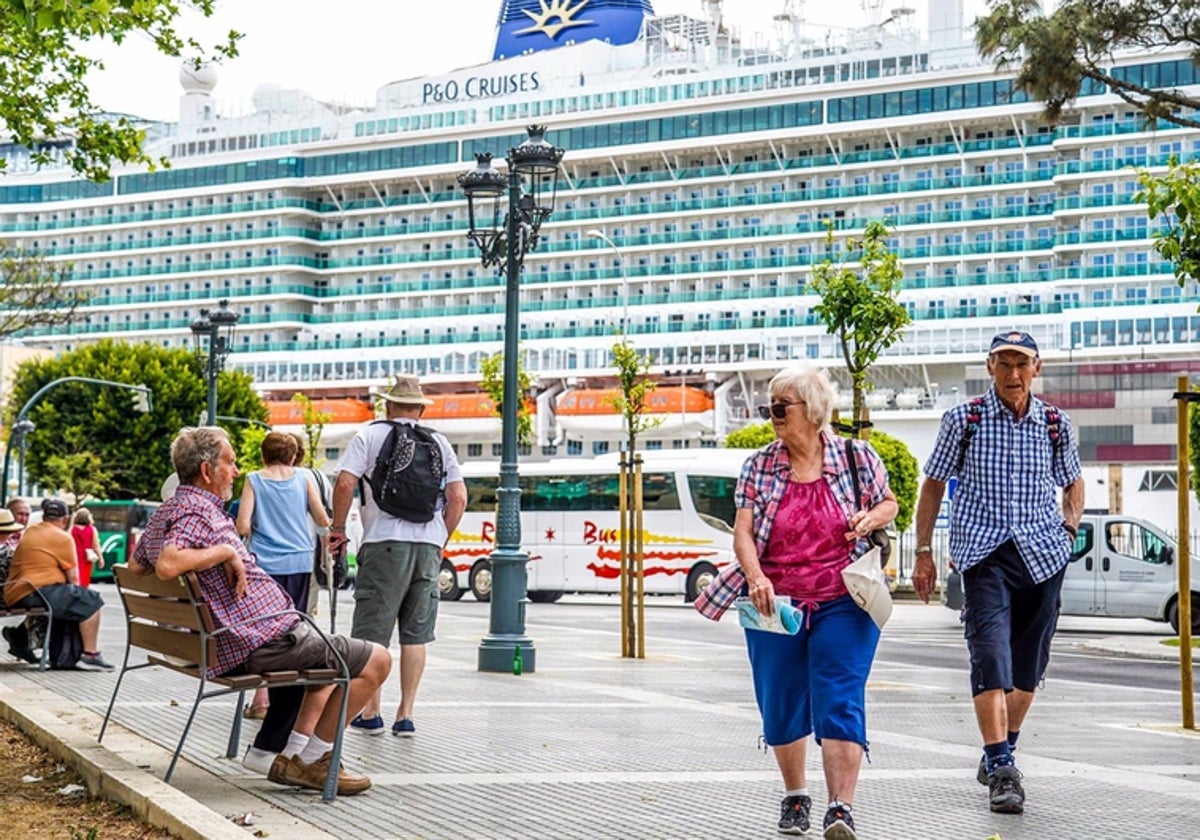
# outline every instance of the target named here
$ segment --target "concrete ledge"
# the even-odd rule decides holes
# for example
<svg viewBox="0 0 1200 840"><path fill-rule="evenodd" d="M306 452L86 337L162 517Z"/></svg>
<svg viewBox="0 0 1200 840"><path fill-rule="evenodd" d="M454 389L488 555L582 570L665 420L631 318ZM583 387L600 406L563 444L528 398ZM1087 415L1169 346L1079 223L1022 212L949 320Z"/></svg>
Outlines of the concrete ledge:
<svg viewBox="0 0 1200 840"><path fill-rule="evenodd" d="M163 828L182 840L245 840L249 833L190 797L97 743L94 737L69 724L54 713L55 706L63 702L60 696L38 689L10 689L0 693L0 715L18 727L40 746L64 762L80 775L91 793L128 806L137 817L155 827ZM118 734L111 723L108 738Z"/></svg>

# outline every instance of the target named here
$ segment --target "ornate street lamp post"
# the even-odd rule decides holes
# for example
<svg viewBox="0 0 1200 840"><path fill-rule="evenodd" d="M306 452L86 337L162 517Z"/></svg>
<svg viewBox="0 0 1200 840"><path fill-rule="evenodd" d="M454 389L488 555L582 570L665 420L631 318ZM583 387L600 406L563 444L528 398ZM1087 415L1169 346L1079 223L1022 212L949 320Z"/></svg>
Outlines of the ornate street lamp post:
<svg viewBox="0 0 1200 840"><path fill-rule="evenodd" d="M467 236L479 249L484 267L503 268L506 286L503 362L502 443L495 550L490 556L492 579L489 633L480 643L478 659L479 671L536 670L535 647L525 633L526 553L521 550L520 503L517 456L518 405L521 398L518 386L519 282L525 256L536 248L540 227L553 211L559 166L565 151L544 141L545 126L529 126L527 140L507 152L507 177L492 167L492 153L476 153L477 166L457 179L467 198L470 229ZM507 190L507 209L501 201Z"/></svg>
<svg viewBox="0 0 1200 840"><path fill-rule="evenodd" d="M217 420L217 382L219 373L223 369L225 360L232 348L232 334L240 318L239 314L228 308L228 300L220 300L216 310L201 309L198 319L189 325L193 336L196 355L204 362L207 385L207 414L206 425L215 427ZM203 338L208 337L207 356L203 344Z"/></svg>

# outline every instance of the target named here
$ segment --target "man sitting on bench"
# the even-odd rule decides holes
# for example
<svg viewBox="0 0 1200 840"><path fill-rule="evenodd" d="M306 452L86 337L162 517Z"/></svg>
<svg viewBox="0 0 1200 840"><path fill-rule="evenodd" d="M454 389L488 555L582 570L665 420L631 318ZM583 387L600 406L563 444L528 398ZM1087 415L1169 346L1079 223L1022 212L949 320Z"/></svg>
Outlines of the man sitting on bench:
<svg viewBox="0 0 1200 840"><path fill-rule="evenodd" d="M172 443L171 456L181 486L153 513L135 551L129 568L140 575L153 572L163 580L194 571L217 626L225 626L295 608L287 593L259 567L238 536L234 521L226 515L222 505L230 499L237 472L235 455L225 430L213 427L183 428ZM211 662L207 676L340 667L319 633L292 613L251 623L217 636L215 661ZM267 778L276 783L322 791L330 763L340 707L340 693L323 686L306 690L288 745L272 763ZM386 679L392 659L383 646L339 635L329 637L350 670L347 724ZM371 786L370 778L339 768L337 794L358 794Z"/></svg>

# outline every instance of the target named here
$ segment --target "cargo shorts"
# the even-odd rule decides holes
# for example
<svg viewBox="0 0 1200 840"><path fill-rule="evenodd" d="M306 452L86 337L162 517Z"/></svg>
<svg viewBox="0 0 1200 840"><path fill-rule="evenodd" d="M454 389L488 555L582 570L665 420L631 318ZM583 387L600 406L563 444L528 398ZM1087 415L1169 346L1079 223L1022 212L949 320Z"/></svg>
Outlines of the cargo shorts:
<svg viewBox="0 0 1200 840"><path fill-rule="evenodd" d="M442 556L441 547L425 543L386 541L363 544L357 556L357 570L354 593L355 603L351 634L355 638L365 639L389 647L397 625L400 645L416 645L433 642L439 601L438 580Z"/></svg>

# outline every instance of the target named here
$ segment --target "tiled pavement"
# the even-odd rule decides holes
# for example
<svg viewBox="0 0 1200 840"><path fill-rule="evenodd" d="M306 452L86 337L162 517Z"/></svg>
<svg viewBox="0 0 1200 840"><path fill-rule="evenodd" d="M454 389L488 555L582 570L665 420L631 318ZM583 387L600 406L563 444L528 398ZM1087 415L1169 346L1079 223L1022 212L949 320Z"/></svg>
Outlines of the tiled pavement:
<svg viewBox="0 0 1200 840"><path fill-rule="evenodd" d="M436 839L447 838L772 838L780 787L773 757L757 748L759 730L740 633L731 620L713 626L696 616L696 634L682 642L656 636L656 622L679 618L679 611L648 609L649 660L634 663L616 658L615 605L611 630L564 627L554 605L531 605L528 630L538 646L538 673L521 676L482 674L475 670L477 643L488 627L485 609L468 601L444 605L418 702L417 738L355 737L347 741L346 764L370 774L376 786L366 794L324 806L317 795L277 787L220 757L234 705L231 699L203 703L174 786L223 816L253 810L269 836L293 840L317 837ZM1021 817L989 814L984 789L974 781L977 735L960 669L879 662L869 686L871 761L863 770L855 810L861 837L1029 840L1051 838L1200 838L1200 735L1178 731L1179 701L1174 692L1050 680L1023 734L1019 756L1030 804ZM130 674L114 719L139 738L118 731L107 739L160 778L194 690L193 681L156 670ZM0 665L0 701L39 703L67 725L95 733L116 676L96 673L39 673L26 666ZM888 642L921 644L932 609L901 603L884 635ZM107 598L103 644L110 658L119 658L124 626L112 589L102 589ZM816 801L824 797L818 752L811 750L809 782ZM385 690L385 715L395 708L395 676ZM352 602L342 598L338 626L348 626Z"/></svg>

